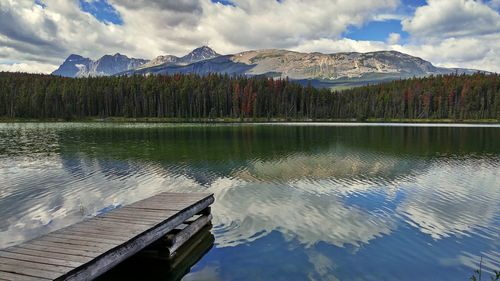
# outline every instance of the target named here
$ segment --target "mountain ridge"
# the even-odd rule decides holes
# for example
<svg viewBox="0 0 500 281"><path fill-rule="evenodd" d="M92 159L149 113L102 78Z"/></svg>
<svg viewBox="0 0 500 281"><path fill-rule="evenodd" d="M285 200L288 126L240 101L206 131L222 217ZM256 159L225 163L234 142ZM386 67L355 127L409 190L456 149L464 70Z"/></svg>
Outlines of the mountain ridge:
<svg viewBox="0 0 500 281"><path fill-rule="evenodd" d="M78 77L101 76L109 76L121 72L138 68L139 66L144 64L149 61L142 59L130 58L117 52L115 55L105 55L95 61L89 58L74 54L70 55L57 70L56 70L51 74L67 77Z"/></svg>
<svg viewBox="0 0 500 281"><path fill-rule="evenodd" d="M275 78L287 78L301 82L315 81L321 84L332 85L374 83L412 77L422 77L431 75L448 74L457 72L470 74L477 70L439 67L421 58L396 51L379 51L363 53L357 52L344 52L325 54L318 52L306 53L281 49L271 49L253 50L227 55L220 55L208 46L202 46L181 57L170 55L160 56L152 60L130 59L129 63L125 63L128 57L119 54L104 56L96 62L91 62L89 67L84 67L88 59L78 55L71 55L54 74L59 75L63 70L67 70L76 77L111 75L155 75L160 74L193 73L201 75L212 73L252 76L267 76ZM119 66L113 67L112 57L122 62ZM102 64L107 65L98 68ZM75 74L75 68L79 70Z"/></svg>

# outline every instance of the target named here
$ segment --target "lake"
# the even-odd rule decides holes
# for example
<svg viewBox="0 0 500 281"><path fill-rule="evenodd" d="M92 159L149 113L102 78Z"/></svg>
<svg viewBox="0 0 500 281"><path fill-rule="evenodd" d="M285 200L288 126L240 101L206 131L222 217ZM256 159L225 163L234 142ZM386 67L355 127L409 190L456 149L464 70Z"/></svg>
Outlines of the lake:
<svg viewBox="0 0 500 281"><path fill-rule="evenodd" d="M175 125L153 124L63 123L14 123L0 125L0 248L10 246L77 222L89 217L166 191L185 192L213 191L216 201L212 208L214 245L192 268L183 280L468 280L482 257L483 269L488 273L500 269L500 126L316 124Z"/></svg>

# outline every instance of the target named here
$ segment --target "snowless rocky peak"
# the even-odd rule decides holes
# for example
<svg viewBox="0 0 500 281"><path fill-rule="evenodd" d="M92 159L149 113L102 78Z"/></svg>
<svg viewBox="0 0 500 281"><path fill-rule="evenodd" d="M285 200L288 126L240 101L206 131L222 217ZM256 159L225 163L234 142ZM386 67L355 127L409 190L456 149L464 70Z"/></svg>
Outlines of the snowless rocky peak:
<svg viewBox="0 0 500 281"><path fill-rule="evenodd" d="M219 54L209 47L207 46L204 46L197 48L185 56L181 58L181 61L188 64L190 63L211 59L220 56Z"/></svg>
<svg viewBox="0 0 500 281"><path fill-rule="evenodd" d="M140 69L158 66L163 65L174 65L178 63L180 59L179 57L171 55L161 55L163 56L159 56L145 64L140 66L138 69Z"/></svg>

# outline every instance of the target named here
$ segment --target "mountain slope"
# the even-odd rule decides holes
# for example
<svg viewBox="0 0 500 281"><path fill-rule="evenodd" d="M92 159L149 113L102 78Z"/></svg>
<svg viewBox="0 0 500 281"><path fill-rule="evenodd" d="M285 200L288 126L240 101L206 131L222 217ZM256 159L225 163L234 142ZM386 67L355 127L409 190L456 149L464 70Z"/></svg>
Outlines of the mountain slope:
<svg viewBox="0 0 500 281"><path fill-rule="evenodd" d="M193 51L186 55L181 58L180 59L180 64L189 64L201 61L212 59L217 57L221 55L217 54L214 50L207 46L203 46L193 50Z"/></svg>
<svg viewBox="0 0 500 281"><path fill-rule="evenodd" d="M273 77L289 78L294 80L306 82L312 80L314 84L319 86L344 85L359 85L416 76L420 77L436 74L443 74L457 72L470 73L472 70L465 70L449 69L436 67L431 63L420 58L394 51L385 51L365 53L337 53L333 54L311 53L302 53L285 50L269 49L243 52L233 55L222 56L186 65L174 64L167 64L131 71L125 74L159 74L192 73L203 75L210 73L225 73L233 75L247 75L251 76L262 75Z"/></svg>
<svg viewBox="0 0 500 281"><path fill-rule="evenodd" d="M158 57L143 65L137 69L143 69L153 67L162 66L173 66L173 65L177 66L181 65L183 66L191 64L197 62L211 59L221 56L213 50L207 46L203 46L198 48L197 48L192 51L183 57L179 57L171 55L158 56Z"/></svg>
<svg viewBox="0 0 500 281"><path fill-rule="evenodd" d="M136 69L140 66L148 62L147 60L141 59L129 58L125 56L118 53L112 56L110 55L106 55L92 64L87 75L92 76L106 76L111 75L122 72L128 70Z"/></svg>
<svg viewBox="0 0 500 281"><path fill-rule="evenodd" d="M312 82L313 86L324 87L348 87L388 81L416 76L417 77L458 72L463 73L471 73L476 71L465 69L451 69L436 67L429 62L417 57L394 51L383 51L364 53L349 52L329 54L316 53L303 53L285 50L273 49L248 51L232 55L220 55L209 47L202 46L181 57L170 55L160 56L150 61L129 58L119 54L112 56L107 55L96 61L91 60L77 55L71 55L53 74L71 77L102 76L109 75L140 75L161 74L192 73L203 75L210 73L218 73L234 75L281 77L295 80L304 83Z"/></svg>
<svg viewBox="0 0 500 281"><path fill-rule="evenodd" d="M106 55L96 61L77 55L70 55L60 67L51 74L67 77L77 77L100 76L109 76L126 71L135 69L148 62L147 60L131 58L118 53L114 55Z"/></svg>
<svg viewBox="0 0 500 281"><path fill-rule="evenodd" d="M54 75L62 76L67 77L78 77L80 73L85 72L89 69L92 62L92 60L83 57L79 55L71 54L59 68L52 73Z"/></svg>

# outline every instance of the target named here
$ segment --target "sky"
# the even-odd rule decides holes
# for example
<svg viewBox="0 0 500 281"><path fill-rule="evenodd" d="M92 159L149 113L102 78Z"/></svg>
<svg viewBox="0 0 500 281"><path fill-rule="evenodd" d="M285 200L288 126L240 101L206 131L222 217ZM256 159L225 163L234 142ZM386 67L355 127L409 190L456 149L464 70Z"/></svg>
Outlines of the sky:
<svg viewBox="0 0 500 281"><path fill-rule="evenodd" d="M423 58L438 66L472 68L500 73L500 0L0 0L0 71L18 71L40 73L51 73L72 53L96 59L106 54L119 53L138 58L152 59L160 55L182 55L199 46L208 45L221 54L230 54L248 50L278 48L306 52L332 53L336 52L394 50Z"/></svg>

